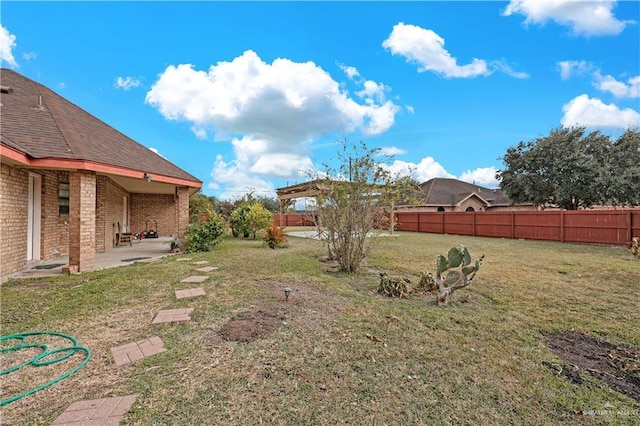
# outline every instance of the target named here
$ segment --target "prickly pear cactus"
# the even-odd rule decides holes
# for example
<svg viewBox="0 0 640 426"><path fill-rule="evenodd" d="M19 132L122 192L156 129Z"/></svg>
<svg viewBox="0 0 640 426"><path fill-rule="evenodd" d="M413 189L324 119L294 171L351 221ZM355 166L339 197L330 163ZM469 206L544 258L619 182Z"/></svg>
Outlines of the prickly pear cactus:
<svg viewBox="0 0 640 426"><path fill-rule="evenodd" d="M380 284L378 290L379 293L389 297L396 297L407 298L411 292L410 281L407 277L392 277L385 273L380 273Z"/></svg>
<svg viewBox="0 0 640 426"><path fill-rule="evenodd" d="M480 267L484 258L484 254L472 264L471 257L466 246L462 245L458 247L452 247L449 251L446 257L441 255L437 257L436 273L434 280L437 285L439 290L438 299L438 304L441 305L447 304L450 295L456 290L467 286L471 283Z"/></svg>

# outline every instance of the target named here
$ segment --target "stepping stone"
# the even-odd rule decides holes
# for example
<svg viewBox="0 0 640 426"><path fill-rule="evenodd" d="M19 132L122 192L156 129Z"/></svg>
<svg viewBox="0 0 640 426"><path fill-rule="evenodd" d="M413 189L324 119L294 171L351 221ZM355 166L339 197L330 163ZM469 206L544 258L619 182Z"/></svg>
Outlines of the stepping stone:
<svg viewBox="0 0 640 426"><path fill-rule="evenodd" d="M191 276L181 280L181 283L199 283L203 282L208 278L210 278L207 276Z"/></svg>
<svg viewBox="0 0 640 426"><path fill-rule="evenodd" d="M208 261L195 261L197 262L192 262L197 265L201 265L209 263Z"/></svg>
<svg viewBox="0 0 640 426"><path fill-rule="evenodd" d="M205 295L203 288L194 288L192 289L176 290L175 294L177 299L196 297Z"/></svg>
<svg viewBox="0 0 640 426"><path fill-rule="evenodd" d="M113 355L117 366L128 364L149 356L166 351L167 350L160 338L156 336L146 339L116 347L111 349Z"/></svg>
<svg viewBox="0 0 640 426"><path fill-rule="evenodd" d="M197 269L196 270L196 271L208 273L213 271L219 269L218 267L214 267L208 266L209 267L205 267Z"/></svg>
<svg viewBox="0 0 640 426"><path fill-rule="evenodd" d="M193 259L191 258L180 258L175 261L190 261Z"/></svg>
<svg viewBox="0 0 640 426"><path fill-rule="evenodd" d="M160 311L153 320L152 324L156 324L176 322L185 322L191 320L190 315L194 308L183 308L185 309L180 309L164 310Z"/></svg>
<svg viewBox="0 0 640 426"><path fill-rule="evenodd" d="M53 421L52 425L61 426L102 425L119 425L121 420L136 400L138 395L135 394L122 397L117 397L80 401L72 404L61 414Z"/></svg>

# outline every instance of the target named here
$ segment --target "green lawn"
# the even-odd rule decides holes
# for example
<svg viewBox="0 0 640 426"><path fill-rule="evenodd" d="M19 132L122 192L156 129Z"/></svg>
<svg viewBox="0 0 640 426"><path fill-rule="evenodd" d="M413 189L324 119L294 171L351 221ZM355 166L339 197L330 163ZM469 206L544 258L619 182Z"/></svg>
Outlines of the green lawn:
<svg viewBox="0 0 640 426"><path fill-rule="evenodd" d="M125 418L125 424L325 424L615 424L639 424L640 403L613 390L583 372L584 383L576 386L541 363L561 363L545 344L545 332L574 330L616 345L640 347L640 264L623 248L421 234L401 233L398 238L379 238L361 274L350 276L334 272L332 265L319 261L326 252L319 241L291 238L287 249L270 250L257 241L226 239L214 252L173 256L151 264L138 263L131 266L64 277L9 282L1 287L2 335L35 330L52 330L72 335L92 351L92 360L79 373L49 388L0 409L3 424L48 424L74 401L135 393L140 396ZM486 252L485 262L470 287L455 293L449 307L436 307L433 296L404 299L387 299L376 294L379 271L408 276L416 283L419 272L435 269L435 256L462 242L469 247L473 259ZM275 331L247 344L222 340L219 330L236 312L253 307L273 311L282 323ZM161 337L169 351L117 368L109 348L153 336ZM192 287L179 282L202 266L176 260L181 257L190 257L219 267L202 286L208 294L197 299L175 300L174 290ZM158 310L193 306L192 321L184 324L150 325ZM26 371L5 376L1 399L25 384L39 383L40 372ZM282 287L293 288L289 302L285 304Z"/></svg>

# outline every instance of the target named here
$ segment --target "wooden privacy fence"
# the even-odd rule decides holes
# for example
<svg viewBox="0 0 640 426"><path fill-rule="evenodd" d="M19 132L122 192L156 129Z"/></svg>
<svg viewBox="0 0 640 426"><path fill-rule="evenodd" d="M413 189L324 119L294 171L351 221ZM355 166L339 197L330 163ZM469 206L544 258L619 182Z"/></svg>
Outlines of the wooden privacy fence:
<svg viewBox="0 0 640 426"><path fill-rule="evenodd" d="M634 236L640 237L640 210L620 210L572 211L512 211L478 212L396 212L397 230L404 231L502 238L540 240L564 242L614 245L628 245ZM275 214L274 223L280 226L314 226L313 222L305 214L284 214L280 223L280 214Z"/></svg>
<svg viewBox="0 0 640 426"><path fill-rule="evenodd" d="M628 245L633 236L640 236L640 210L599 210L595 211L508 211L486 212L396 212L397 230L419 232L502 238L541 240L564 242L616 245Z"/></svg>

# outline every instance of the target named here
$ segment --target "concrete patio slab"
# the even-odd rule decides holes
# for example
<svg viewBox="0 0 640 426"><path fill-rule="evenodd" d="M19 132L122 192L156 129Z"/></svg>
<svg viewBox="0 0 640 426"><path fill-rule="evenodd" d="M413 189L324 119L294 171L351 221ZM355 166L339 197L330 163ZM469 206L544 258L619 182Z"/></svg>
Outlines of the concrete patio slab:
<svg viewBox="0 0 640 426"><path fill-rule="evenodd" d="M191 321L190 314L193 310L193 308L185 308L181 309L163 310L157 314L152 323L153 324L157 324L179 322L184 322Z"/></svg>
<svg viewBox="0 0 640 426"><path fill-rule="evenodd" d="M135 262L150 262L155 261L163 257L173 255L170 251L170 247L171 237L160 237L156 239L148 239L138 240L131 246L127 245L112 248L102 253L96 253L95 260L95 270L105 269L130 265ZM62 269L67 265L69 260L67 256L63 256L43 261L31 261L27 268L7 276L2 276L2 281L11 278L19 279L24 278L36 278L63 275Z"/></svg>
<svg viewBox="0 0 640 426"><path fill-rule="evenodd" d="M164 344L160 338L156 336L116 347L111 349L116 365L120 366L134 362L143 358L163 352L167 350L164 346Z"/></svg>
<svg viewBox="0 0 640 426"><path fill-rule="evenodd" d="M192 289L176 290L175 294L177 299L196 297L205 295L204 289L202 288L194 288Z"/></svg>
<svg viewBox="0 0 640 426"><path fill-rule="evenodd" d="M219 267L215 267L207 266L209 267L205 267L196 269L196 271L208 273L213 271L219 269Z"/></svg>
<svg viewBox="0 0 640 426"><path fill-rule="evenodd" d="M121 420L134 403L138 396L134 394L126 396L82 401L76 402L72 404L59 416L53 421L52 425L61 426L119 425Z"/></svg>
<svg viewBox="0 0 640 426"><path fill-rule="evenodd" d="M204 282L207 278L210 278L207 276L191 276L181 280L181 283L200 283Z"/></svg>
<svg viewBox="0 0 640 426"><path fill-rule="evenodd" d="M208 261L195 261L197 262L192 262L197 265L201 265L209 263Z"/></svg>

